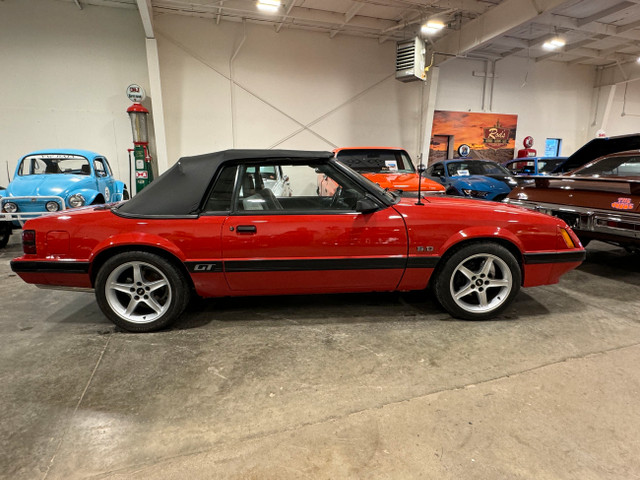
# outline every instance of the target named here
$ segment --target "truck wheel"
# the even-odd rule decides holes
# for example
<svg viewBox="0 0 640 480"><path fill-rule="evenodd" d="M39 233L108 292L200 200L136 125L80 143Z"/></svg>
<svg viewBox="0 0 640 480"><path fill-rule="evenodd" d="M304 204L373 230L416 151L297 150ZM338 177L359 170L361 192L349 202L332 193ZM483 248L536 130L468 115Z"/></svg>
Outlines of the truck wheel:
<svg viewBox="0 0 640 480"><path fill-rule="evenodd" d="M113 323L130 332L149 332L165 328L174 322L183 312L189 302L190 292L189 285L180 270L170 262L158 255L149 252L133 251L116 255L107 261L100 269L96 277L95 290L97 301L102 311Z"/></svg>
<svg viewBox="0 0 640 480"><path fill-rule="evenodd" d="M7 244L10 238L12 230L12 227L10 222L0 222L0 248L4 248Z"/></svg>
<svg viewBox="0 0 640 480"><path fill-rule="evenodd" d="M506 308L514 299L520 288L522 275L519 264L511 252L501 245L489 242L481 242L463 246L444 259L445 263L437 274L434 286L434 291L439 302L453 317L471 320L482 320L494 317Z"/></svg>

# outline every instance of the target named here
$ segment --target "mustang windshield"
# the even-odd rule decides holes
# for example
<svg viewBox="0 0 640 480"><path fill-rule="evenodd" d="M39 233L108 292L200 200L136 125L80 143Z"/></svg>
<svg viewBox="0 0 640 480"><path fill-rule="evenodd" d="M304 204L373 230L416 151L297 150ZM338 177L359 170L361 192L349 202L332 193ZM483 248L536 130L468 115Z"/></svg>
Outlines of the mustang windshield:
<svg viewBox="0 0 640 480"><path fill-rule="evenodd" d="M447 164L447 168L449 176L465 175L511 175L511 173L505 168L498 164L493 162L473 161L463 161L459 162L451 162Z"/></svg>
<svg viewBox="0 0 640 480"><path fill-rule="evenodd" d="M407 153L401 150L369 149L349 149L337 152L337 159L352 169L360 173L415 173L415 168L411 160Z"/></svg>
<svg viewBox="0 0 640 480"><path fill-rule="evenodd" d="M19 176L50 174L68 174L91 175L90 165L87 159L81 156L69 155L35 155L26 157L22 161L18 173Z"/></svg>
<svg viewBox="0 0 640 480"><path fill-rule="evenodd" d="M640 156L621 156L619 157L609 157L593 163L575 172L574 175L579 176L610 177L640 177Z"/></svg>

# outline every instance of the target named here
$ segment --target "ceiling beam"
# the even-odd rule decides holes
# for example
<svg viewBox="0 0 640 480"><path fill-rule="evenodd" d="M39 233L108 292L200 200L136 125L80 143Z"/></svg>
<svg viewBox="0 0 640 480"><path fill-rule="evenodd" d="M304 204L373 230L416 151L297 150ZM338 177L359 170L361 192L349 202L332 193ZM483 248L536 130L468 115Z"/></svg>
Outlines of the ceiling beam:
<svg viewBox="0 0 640 480"><path fill-rule="evenodd" d="M580 27L578 25L578 20L575 18L559 15L552 14L550 21L551 26L557 28L561 28L569 30L577 30L595 35L599 34L607 36L617 37L631 40L640 41L640 32L627 29L624 27L615 27L617 26L597 22L593 22ZM547 24L545 28L549 28L549 24Z"/></svg>
<svg viewBox="0 0 640 480"><path fill-rule="evenodd" d="M358 12L365 4L361 2L354 2L352 5L344 15L344 20L342 24L338 26L333 30L332 30L330 34L330 38L334 38L336 34L342 30L346 24L350 22Z"/></svg>
<svg viewBox="0 0 640 480"><path fill-rule="evenodd" d="M455 56L463 56L489 43L494 39L516 28L541 16L549 13L565 4L572 3L571 0L506 0L464 25L460 30L450 33L433 44L429 49L436 54L434 66L436 66ZM446 56L437 56L438 52Z"/></svg>
<svg viewBox="0 0 640 480"><path fill-rule="evenodd" d="M567 53L590 44L596 41L607 37L601 36L596 36L602 38L590 38L586 39L567 45L558 51L550 52L547 54L540 56L536 58L536 62L547 60L563 54L563 53ZM612 51L608 53L613 53Z"/></svg>
<svg viewBox="0 0 640 480"><path fill-rule="evenodd" d="M283 17L281 21L277 26L276 28L276 32L279 33L286 20L287 20L292 10L296 3L296 0L291 0Z"/></svg>
<svg viewBox="0 0 640 480"><path fill-rule="evenodd" d="M605 9L590 16L585 18L579 19L577 23L579 27L589 24L601 19L617 13L635 6L637 5L632 2L626 1L619 4L613 6L607 9Z"/></svg>
<svg viewBox="0 0 640 480"><path fill-rule="evenodd" d="M566 63L570 65L573 65L581 63L586 62L593 60L591 57L578 57L574 59L567 62Z"/></svg>
<svg viewBox="0 0 640 480"><path fill-rule="evenodd" d="M640 27L640 21L635 21L637 22L633 22L626 25L617 27L617 33L623 33L630 30Z"/></svg>
<svg viewBox="0 0 640 480"><path fill-rule="evenodd" d="M153 13L151 2L151 0L136 0L141 19L143 26L146 38L150 39L155 38L154 30L153 25Z"/></svg>
<svg viewBox="0 0 640 480"><path fill-rule="evenodd" d="M567 54L572 57L573 56L584 57L592 59L600 59L615 62L628 62L638 57L636 55L624 53L618 53L612 54L605 51L580 47L582 48L575 48L570 52L562 50L549 55L544 55L540 57L536 58L536 62L542 61L553 57L557 57L566 61Z"/></svg>

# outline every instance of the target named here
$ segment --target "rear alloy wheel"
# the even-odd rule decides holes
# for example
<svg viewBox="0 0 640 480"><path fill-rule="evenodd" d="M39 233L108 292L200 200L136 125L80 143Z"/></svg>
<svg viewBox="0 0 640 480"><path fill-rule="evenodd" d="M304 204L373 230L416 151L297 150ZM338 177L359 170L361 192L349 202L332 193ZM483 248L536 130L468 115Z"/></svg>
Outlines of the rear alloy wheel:
<svg viewBox="0 0 640 480"><path fill-rule="evenodd" d="M487 242L465 245L445 260L445 264L437 276L435 283L435 291L437 298L445 309L454 317L471 320L482 320L494 317L502 311L513 301L519 290L521 283L521 272L519 264L511 252L500 245Z"/></svg>
<svg viewBox="0 0 640 480"><path fill-rule="evenodd" d="M108 260L99 271L96 280L95 290L98 303L104 314L117 325L126 330L133 332L148 332L165 328L175 321L183 312L189 300L189 287L182 273L170 262L158 255L147 252L134 252L119 254Z"/></svg>

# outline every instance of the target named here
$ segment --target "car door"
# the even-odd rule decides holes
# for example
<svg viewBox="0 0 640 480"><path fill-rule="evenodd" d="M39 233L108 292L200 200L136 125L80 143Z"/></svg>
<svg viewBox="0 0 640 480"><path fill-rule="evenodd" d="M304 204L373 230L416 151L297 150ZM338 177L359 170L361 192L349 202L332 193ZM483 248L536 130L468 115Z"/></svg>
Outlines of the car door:
<svg viewBox="0 0 640 480"><path fill-rule="evenodd" d="M107 162L103 157L95 157L93 161L95 175L96 177L97 189L104 197L106 203L111 202L111 196L115 190L114 179Z"/></svg>
<svg viewBox="0 0 640 480"><path fill-rule="evenodd" d="M222 252L225 276L230 290L247 294L282 294L385 290L395 289L402 277L406 263L407 238L404 220L393 208L380 206L379 210L364 214L356 210L356 203L367 194L364 188L329 164L317 165L285 164L277 165L290 180L290 196L275 197L261 184L260 167L255 165L243 165L238 168L238 184L234 196L232 214L226 218L222 231ZM317 187L317 175L322 175L335 183L334 195L322 195Z"/></svg>

